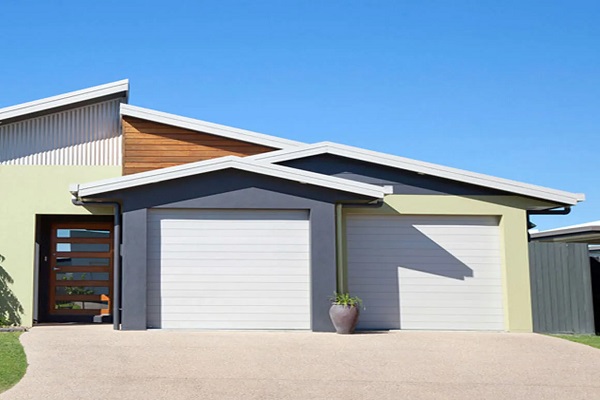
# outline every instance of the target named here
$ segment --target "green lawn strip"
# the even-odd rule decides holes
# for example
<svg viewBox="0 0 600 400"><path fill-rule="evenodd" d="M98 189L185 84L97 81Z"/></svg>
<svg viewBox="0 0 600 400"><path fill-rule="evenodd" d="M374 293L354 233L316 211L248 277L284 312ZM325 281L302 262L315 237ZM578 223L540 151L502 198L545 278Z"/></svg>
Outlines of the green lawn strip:
<svg viewBox="0 0 600 400"><path fill-rule="evenodd" d="M600 349L600 336L586 335L553 335L553 336L564 339L583 344Z"/></svg>
<svg viewBox="0 0 600 400"><path fill-rule="evenodd" d="M22 332L0 332L0 393L5 391L16 384L24 375L27 367L27 363L24 349L18 339Z"/></svg>

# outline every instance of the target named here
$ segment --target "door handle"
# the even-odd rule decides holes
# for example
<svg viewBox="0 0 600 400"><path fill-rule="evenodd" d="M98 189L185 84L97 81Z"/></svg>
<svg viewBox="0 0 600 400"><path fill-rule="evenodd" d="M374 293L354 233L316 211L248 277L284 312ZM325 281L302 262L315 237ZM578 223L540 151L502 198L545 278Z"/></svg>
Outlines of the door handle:
<svg viewBox="0 0 600 400"><path fill-rule="evenodd" d="M61 269L58 267L53 267L54 272L55 271L59 271Z"/></svg>

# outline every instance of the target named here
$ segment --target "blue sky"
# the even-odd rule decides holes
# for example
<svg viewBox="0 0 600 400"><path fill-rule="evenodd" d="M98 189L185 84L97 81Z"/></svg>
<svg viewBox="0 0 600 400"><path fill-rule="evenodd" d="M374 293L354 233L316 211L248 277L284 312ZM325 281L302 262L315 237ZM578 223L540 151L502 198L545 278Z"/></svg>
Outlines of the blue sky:
<svg viewBox="0 0 600 400"><path fill-rule="evenodd" d="M8 0L1 2L0 47L0 107L11 105L129 77L132 104L308 142L329 140L550 187L587 194L588 200L573 209L571 215L533 218L541 229L600 219L600 187L596 172L597 142L600 126L600 2L594 1L316 1L51 1L24 2Z"/></svg>

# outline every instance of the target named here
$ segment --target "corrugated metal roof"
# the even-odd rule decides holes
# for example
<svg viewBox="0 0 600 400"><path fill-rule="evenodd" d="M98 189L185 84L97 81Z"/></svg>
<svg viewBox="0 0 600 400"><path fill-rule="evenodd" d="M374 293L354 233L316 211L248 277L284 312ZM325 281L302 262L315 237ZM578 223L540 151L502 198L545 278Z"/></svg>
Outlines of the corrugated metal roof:
<svg viewBox="0 0 600 400"><path fill-rule="evenodd" d="M129 89L129 81L126 79L118 81L88 88L42 99L3 108L0 108L0 124L5 124L29 117L38 116L41 114L71 106L78 106L90 101L107 99L111 97L119 96L127 98Z"/></svg>

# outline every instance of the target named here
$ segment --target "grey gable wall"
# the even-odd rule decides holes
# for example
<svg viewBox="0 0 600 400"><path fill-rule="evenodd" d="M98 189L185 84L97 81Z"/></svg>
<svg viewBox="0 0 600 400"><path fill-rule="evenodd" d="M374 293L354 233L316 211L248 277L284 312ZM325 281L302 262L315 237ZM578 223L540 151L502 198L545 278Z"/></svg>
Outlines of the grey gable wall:
<svg viewBox="0 0 600 400"><path fill-rule="evenodd" d="M506 192L458 182L402 170L330 154L322 154L278 163L283 165L300 169L367 183L379 185L393 185L395 194L444 195L507 195Z"/></svg>
<svg viewBox="0 0 600 400"><path fill-rule="evenodd" d="M152 184L102 195L102 197L121 200L123 207L123 254L122 277L122 330L146 330L146 306L147 276L146 266L147 250L147 209L152 208L258 209L302 209L309 210L311 247L311 318L313 331L332 331L333 327L328 316L329 304L328 297L336 290L335 203L342 201L369 201L374 199L357 195L235 170L227 170Z"/></svg>

